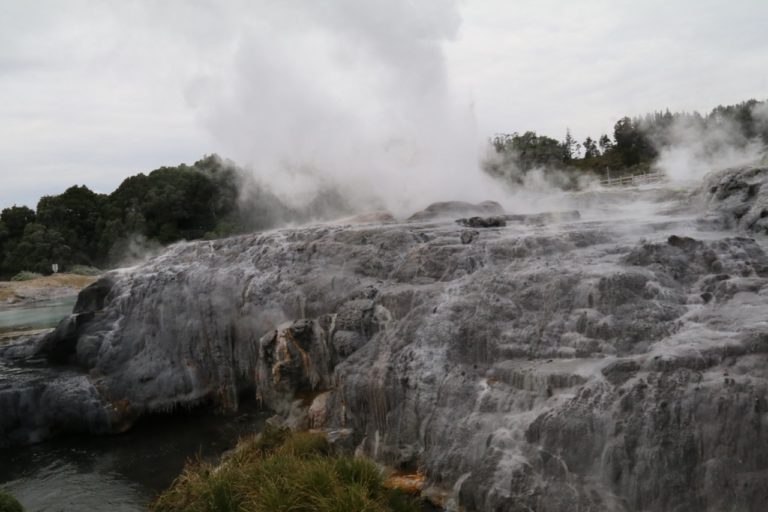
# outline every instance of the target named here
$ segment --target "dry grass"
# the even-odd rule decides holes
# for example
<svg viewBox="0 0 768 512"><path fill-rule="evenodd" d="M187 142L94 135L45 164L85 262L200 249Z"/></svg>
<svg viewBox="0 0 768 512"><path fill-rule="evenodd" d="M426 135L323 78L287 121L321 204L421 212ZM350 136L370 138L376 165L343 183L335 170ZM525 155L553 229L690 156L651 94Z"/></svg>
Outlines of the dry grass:
<svg viewBox="0 0 768 512"><path fill-rule="evenodd" d="M398 474L391 475L384 481L384 486L391 489L397 489L411 495L418 495L422 492L426 479L424 474L416 472L418 473Z"/></svg>
<svg viewBox="0 0 768 512"><path fill-rule="evenodd" d="M16 298L20 300L24 297L28 296L36 290L41 290L50 291L59 288L65 288L70 289L76 292L96 281L99 276L90 276L71 274L53 274L51 275L25 281L0 281L0 303Z"/></svg>

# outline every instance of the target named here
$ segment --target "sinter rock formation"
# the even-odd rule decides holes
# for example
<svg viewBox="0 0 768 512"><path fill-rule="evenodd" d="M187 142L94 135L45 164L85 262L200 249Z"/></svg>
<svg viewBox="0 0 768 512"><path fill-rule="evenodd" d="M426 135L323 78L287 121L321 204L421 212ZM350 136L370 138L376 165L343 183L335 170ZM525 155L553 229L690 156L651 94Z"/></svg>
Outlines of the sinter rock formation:
<svg viewBox="0 0 768 512"><path fill-rule="evenodd" d="M768 503L768 260L763 236L768 225L768 169L732 169L709 176L699 190L684 195L664 188L564 195L557 203L583 213L545 216L533 223L507 215L506 226L465 228L454 222L459 215L502 217L500 205L444 203L415 215L405 223L328 225L282 230L215 241L178 244L141 266L112 273L81 293L73 315L48 336L0 347L0 442L31 442L64 430L108 432L126 429L141 415L201 403L232 410L244 393L254 394L294 426L347 430L358 449L390 465L425 472L430 494L450 508L471 511L763 511Z"/></svg>

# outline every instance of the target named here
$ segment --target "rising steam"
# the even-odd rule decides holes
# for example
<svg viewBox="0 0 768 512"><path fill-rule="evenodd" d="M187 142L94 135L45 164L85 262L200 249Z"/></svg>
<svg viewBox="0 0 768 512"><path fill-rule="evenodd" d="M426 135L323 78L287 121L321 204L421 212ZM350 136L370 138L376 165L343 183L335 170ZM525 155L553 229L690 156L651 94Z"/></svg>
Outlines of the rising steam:
<svg viewBox="0 0 768 512"><path fill-rule="evenodd" d="M457 37L461 21L456 0L395 1L275 2L265 0L256 4L233 2L227 18L233 20L219 45L228 50L208 53L206 63L188 87L188 97L202 123L215 138L221 152L248 168L253 178L243 186L244 204L258 202L266 189L291 209L319 213L318 218L384 208L402 216L435 201L458 199L468 201L497 200L510 211L557 209L562 188L589 185L580 177L550 169L527 172L517 186L511 188L480 170L480 161L486 157L485 134L476 133L470 98L457 94L448 78L444 46ZM658 166L674 180L698 179L711 169L753 162L764 154L763 142L748 139L728 122L704 126L682 116L670 128L664 145L659 147ZM768 120L768 107L761 103L753 114Z"/></svg>
<svg viewBox="0 0 768 512"><path fill-rule="evenodd" d="M666 135L667 140L664 145L659 145L659 156L655 165L673 181L693 181L701 178L710 171L757 163L764 159L766 154L765 142L760 137L748 137L733 120L724 118L715 123L702 123L701 118L693 116L682 116L675 119ZM757 103L751 112L759 132L764 132L768 125L768 102Z"/></svg>
<svg viewBox="0 0 768 512"><path fill-rule="evenodd" d="M224 153L252 169L260 183L267 183L278 196L295 206L310 200L318 191L335 189L358 209L387 208L400 214L437 200L453 199L480 200L498 197L498 187L479 170L478 145L469 101L455 97L447 77L442 45L456 36L460 21L456 3L450 0L357 2L344 0L331 3L303 2L300 10L290 3L270 3L270 12L252 12L241 20L229 62L197 80L189 92L201 118L220 143Z"/></svg>

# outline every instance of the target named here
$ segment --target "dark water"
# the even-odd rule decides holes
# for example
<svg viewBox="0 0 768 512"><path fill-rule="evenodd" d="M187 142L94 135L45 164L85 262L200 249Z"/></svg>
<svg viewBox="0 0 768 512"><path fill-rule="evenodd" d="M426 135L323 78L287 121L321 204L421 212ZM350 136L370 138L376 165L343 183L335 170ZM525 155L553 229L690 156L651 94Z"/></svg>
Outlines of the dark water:
<svg viewBox="0 0 768 512"><path fill-rule="evenodd" d="M128 433L110 436L84 436L60 438L52 441L26 447L0 451L0 488L11 492L26 508L28 512L93 511L125 512L146 511L150 501L158 492L166 488L181 471L187 459L199 456L212 461L234 445L238 437L261 429L269 413L257 410L255 406L246 405L237 416L216 416L200 413L186 413L179 416L155 418L140 423Z"/></svg>
<svg viewBox="0 0 768 512"><path fill-rule="evenodd" d="M40 302L35 304L21 307L0 307L0 332L19 331L55 327L61 319L65 317L71 313L76 300L76 296Z"/></svg>

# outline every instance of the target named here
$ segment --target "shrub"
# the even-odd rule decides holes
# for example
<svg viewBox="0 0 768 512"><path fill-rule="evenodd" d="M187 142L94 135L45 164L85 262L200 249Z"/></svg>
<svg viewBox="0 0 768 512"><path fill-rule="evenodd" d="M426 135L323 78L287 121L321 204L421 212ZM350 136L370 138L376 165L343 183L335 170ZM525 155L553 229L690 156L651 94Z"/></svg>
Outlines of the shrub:
<svg viewBox="0 0 768 512"><path fill-rule="evenodd" d="M28 271L22 271L11 277L11 281L26 281L35 279L43 277L42 274L34 272Z"/></svg>
<svg viewBox="0 0 768 512"><path fill-rule="evenodd" d="M317 433L301 432L297 432L286 437L279 449L280 453L297 457L302 457L318 455L331 455L331 448L325 436Z"/></svg>
<svg viewBox="0 0 768 512"><path fill-rule="evenodd" d="M86 276L97 276L103 273L101 270L95 267L84 265L75 265L67 269L67 273Z"/></svg>
<svg viewBox="0 0 768 512"><path fill-rule="evenodd" d="M21 504L11 495L4 491L0 490L0 512L23 512L23 508Z"/></svg>
<svg viewBox="0 0 768 512"><path fill-rule="evenodd" d="M323 435L312 433L294 433L268 426L261 434L241 440L236 450L216 466L199 462L190 462L177 480L153 502L151 509L155 512L406 512L416 512L420 509L415 498L384 487L384 479L380 470L372 461L335 454Z"/></svg>

